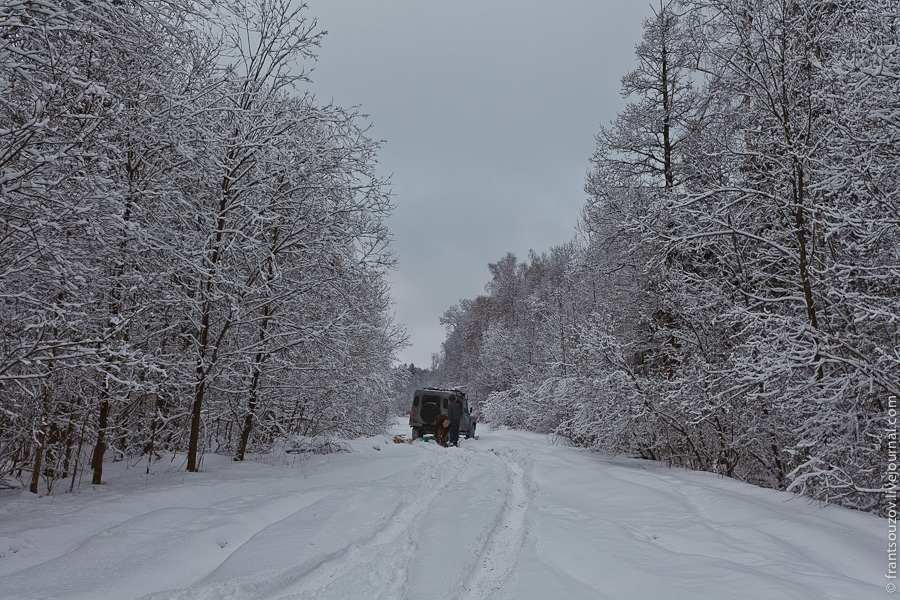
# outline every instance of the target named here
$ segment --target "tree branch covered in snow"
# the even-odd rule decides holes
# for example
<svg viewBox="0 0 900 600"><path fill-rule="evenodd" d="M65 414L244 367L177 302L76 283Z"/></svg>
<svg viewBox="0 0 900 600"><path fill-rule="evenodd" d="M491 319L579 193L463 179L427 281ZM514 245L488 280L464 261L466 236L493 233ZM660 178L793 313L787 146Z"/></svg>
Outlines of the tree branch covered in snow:
<svg viewBox="0 0 900 600"><path fill-rule="evenodd" d="M554 432L575 443L606 452L622 452L713 472L865 510L885 511L890 430L887 421L888 402L900 396L900 197L898 192L900 115L900 22L891 2L673 0L661 3L647 20L635 70L622 79L629 106L600 133L586 186L588 201L574 242L520 264L511 256L492 266L488 295L456 306L444 317L448 330L441 363L449 378L463 379L480 394L485 417L505 425Z"/></svg>
<svg viewBox="0 0 900 600"><path fill-rule="evenodd" d="M188 470L199 470L204 451L229 452L239 459L286 436L358 434L378 430L390 415L395 377L391 364L406 336L392 320L385 274L395 265L384 221L392 209L387 182L374 173L380 142L370 139L356 111L321 103L304 91L304 61L313 57L322 37L306 7L283 0L216 3L211 10L191 2L48 2L6 2L0 9L0 351L0 479L29 478L32 491L64 481L72 487L86 468L100 484L104 458L133 458L162 451L186 453Z"/></svg>

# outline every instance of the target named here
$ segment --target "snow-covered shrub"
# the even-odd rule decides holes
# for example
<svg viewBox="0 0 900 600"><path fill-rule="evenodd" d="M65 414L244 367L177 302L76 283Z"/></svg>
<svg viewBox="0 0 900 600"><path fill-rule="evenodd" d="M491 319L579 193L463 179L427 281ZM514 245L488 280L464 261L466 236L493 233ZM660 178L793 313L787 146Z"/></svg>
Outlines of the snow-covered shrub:
<svg viewBox="0 0 900 600"><path fill-rule="evenodd" d="M493 393L481 404L481 412L483 420L491 424L518 429L525 429L542 433L552 433L572 410L570 394L574 392L578 382L573 379L547 379L534 387L520 384L508 390Z"/></svg>

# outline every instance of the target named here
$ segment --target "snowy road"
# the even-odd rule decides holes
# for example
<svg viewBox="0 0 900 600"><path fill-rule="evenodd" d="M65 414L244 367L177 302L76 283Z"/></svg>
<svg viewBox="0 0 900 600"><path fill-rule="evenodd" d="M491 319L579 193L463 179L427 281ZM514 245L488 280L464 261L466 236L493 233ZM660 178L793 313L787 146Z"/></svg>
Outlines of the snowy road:
<svg viewBox="0 0 900 600"><path fill-rule="evenodd" d="M821 508L798 498L701 473L691 473L631 459L607 460L583 451L551 445L543 435L479 429L479 440L463 440L461 448L444 449L427 443L394 444L389 435L352 442L356 453L316 456L287 468L207 457L204 473L190 475L159 463L149 482L143 477L143 465L113 473L107 486L39 500L24 492L0 491L0 599L292 600L397 599L721 599L887 599L887 521L834 507Z"/></svg>

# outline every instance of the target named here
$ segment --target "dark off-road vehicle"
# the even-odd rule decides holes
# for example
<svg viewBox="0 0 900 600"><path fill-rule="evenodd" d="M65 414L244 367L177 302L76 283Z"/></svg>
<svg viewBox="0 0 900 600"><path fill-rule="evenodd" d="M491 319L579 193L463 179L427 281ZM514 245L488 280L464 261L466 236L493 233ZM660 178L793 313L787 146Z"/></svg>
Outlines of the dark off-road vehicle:
<svg viewBox="0 0 900 600"><path fill-rule="evenodd" d="M462 416L460 422L460 435L468 439L475 435L476 425L476 418L470 413L470 409L465 392L457 389L424 388L415 390L410 415L409 423L412 430L412 440L422 437L426 433L434 433L435 427L435 421L438 415L446 415L448 411L449 397L454 394L462 407Z"/></svg>

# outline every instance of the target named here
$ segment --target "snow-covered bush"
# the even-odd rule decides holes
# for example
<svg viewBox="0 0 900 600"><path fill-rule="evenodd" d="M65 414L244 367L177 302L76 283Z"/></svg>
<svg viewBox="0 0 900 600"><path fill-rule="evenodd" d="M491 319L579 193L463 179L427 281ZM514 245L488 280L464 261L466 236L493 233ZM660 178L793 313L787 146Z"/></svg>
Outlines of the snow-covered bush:
<svg viewBox="0 0 900 600"><path fill-rule="evenodd" d="M532 387L522 384L505 391L492 393L481 405L481 414L484 421L495 425L546 433L553 432L574 408L573 395L577 393L578 381L574 379L548 379Z"/></svg>

